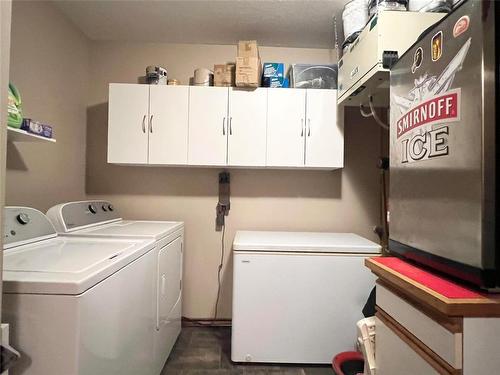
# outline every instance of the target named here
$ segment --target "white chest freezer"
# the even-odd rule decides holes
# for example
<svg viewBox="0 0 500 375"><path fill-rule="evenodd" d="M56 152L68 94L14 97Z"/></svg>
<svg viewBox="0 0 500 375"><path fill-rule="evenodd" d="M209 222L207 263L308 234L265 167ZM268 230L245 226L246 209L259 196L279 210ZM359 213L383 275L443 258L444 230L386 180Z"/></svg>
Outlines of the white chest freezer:
<svg viewBox="0 0 500 375"><path fill-rule="evenodd" d="M381 246L352 233L315 233L238 231L232 244L234 253L232 343L231 360L236 362L305 363L330 363L334 354L355 348L357 336L355 323L363 317L361 311L375 282L375 277L364 266L364 258L379 255Z"/></svg>

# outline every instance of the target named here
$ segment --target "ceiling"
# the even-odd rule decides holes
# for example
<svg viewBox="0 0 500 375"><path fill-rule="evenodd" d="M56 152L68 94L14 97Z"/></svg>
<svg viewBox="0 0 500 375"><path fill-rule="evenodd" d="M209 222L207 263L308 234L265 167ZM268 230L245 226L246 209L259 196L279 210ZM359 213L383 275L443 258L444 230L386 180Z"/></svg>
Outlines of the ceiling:
<svg viewBox="0 0 500 375"><path fill-rule="evenodd" d="M180 1L124 0L56 0L55 4L91 40L110 41L157 42L180 43L221 44L235 44L238 40L257 39L260 45L271 46L325 48L332 48L334 44L333 19L334 14L341 22L341 12L344 5L348 0L231 0Z"/></svg>

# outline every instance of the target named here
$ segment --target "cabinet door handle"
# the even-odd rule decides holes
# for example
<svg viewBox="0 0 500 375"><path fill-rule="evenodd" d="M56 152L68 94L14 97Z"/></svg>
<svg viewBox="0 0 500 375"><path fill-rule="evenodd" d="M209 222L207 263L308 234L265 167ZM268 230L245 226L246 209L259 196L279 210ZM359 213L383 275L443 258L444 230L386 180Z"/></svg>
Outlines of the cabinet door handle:
<svg viewBox="0 0 500 375"><path fill-rule="evenodd" d="M305 136L304 135L304 119L301 119L301 137Z"/></svg>
<svg viewBox="0 0 500 375"><path fill-rule="evenodd" d="M142 121L142 129L143 133L146 133L145 125L146 115L144 115Z"/></svg>
<svg viewBox="0 0 500 375"><path fill-rule="evenodd" d="M312 120L308 119L308 137L312 136L311 135L311 121Z"/></svg>
<svg viewBox="0 0 500 375"><path fill-rule="evenodd" d="M230 117L229 122L229 134L232 135L232 117Z"/></svg>
<svg viewBox="0 0 500 375"><path fill-rule="evenodd" d="M224 117L223 120L223 125L222 129L223 131L223 135L226 135L225 125L226 117Z"/></svg>
<svg viewBox="0 0 500 375"><path fill-rule="evenodd" d="M150 133L153 133L153 115L150 116L150 121L149 125Z"/></svg>

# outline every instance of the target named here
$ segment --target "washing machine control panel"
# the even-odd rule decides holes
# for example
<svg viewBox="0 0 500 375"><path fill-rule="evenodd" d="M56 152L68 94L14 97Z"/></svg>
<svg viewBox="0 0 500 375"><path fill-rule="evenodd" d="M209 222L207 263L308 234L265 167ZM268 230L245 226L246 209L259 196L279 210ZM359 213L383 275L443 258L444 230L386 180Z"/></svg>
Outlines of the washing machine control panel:
<svg viewBox="0 0 500 375"><path fill-rule="evenodd" d="M45 215L41 212L35 209L27 207L4 207L4 215L3 242L6 248L17 245L15 243L28 243L32 241L38 240L42 237L50 236L56 234L54 227Z"/></svg>

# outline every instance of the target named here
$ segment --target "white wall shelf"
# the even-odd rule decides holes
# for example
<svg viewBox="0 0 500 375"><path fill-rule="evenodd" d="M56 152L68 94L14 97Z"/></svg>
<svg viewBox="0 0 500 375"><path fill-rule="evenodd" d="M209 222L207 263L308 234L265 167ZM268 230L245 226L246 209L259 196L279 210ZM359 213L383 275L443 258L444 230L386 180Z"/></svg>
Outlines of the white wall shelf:
<svg viewBox="0 0 500 375"><path fill-rule="evenodd" d="M29 133L27 131L15 128L7 127L7 140L10 142L48 142L55 143L56 139L44 137Z"/></svg>

